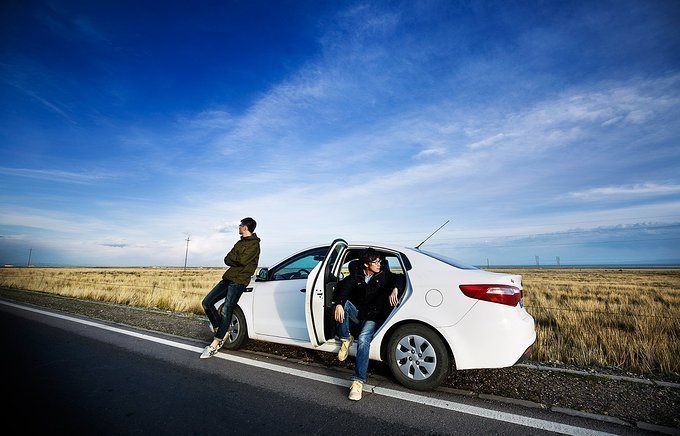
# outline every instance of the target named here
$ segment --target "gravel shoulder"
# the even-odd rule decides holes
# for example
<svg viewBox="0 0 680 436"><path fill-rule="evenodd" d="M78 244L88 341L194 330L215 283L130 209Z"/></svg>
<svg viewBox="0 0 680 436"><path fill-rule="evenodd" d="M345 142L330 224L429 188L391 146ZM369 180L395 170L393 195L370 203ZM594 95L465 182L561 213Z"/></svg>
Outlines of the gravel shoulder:
<svg viewBox="0 0 680 436"><path fill-rule="evenodd" d="M625 378L645 379L640 376L612 369L598 369L578 368L538 362L527 362L532 365L498 369L454 371L441 388L465 395L490 396L531 402L540 407L572 410L619 419L634 426L641 422L675 429L674 433L680 433L680 389L676 387L637 382L600 376L604 373ZM205 317L84 300L31 291L4 288L0 288L0 299L24 303L116 323L208 342L212 339ZM250 340L243 347L247 350L324 366L353 369L353 358L339 363L334 354ZM372 361L369 370L369 374L391 377L385 365ZM658 374L653 379L679 384L680 380L679 374ZM589 374L581 374L544 370L549 367L582 371Z"/></svg>

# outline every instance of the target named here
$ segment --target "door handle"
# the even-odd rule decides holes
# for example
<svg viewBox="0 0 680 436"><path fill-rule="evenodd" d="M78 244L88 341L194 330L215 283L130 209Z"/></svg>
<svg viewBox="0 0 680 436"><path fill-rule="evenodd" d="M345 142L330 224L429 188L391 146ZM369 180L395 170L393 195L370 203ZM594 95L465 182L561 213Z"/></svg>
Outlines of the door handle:
<svg viewBox="0 0 680 436"><path fill-rule="evenodd" d="M301 290L300 288L300 292L305 293L306 292L306 288L302 288Z"/></svg>

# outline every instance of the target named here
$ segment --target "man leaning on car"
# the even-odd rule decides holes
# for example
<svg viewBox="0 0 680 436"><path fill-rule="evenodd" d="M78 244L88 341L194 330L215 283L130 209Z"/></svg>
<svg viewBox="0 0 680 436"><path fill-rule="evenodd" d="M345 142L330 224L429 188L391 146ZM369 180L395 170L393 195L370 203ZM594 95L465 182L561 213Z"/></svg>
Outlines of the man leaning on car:
<svg viewBox="0 0 680 436"><path fill-rule="evenodd" d="M203 309L208 317L215 335L212 343L205 347L200 357L204 359L214 356L222 346L228 334L234 309L240 297L245 290L258 265L260 250L260 240L254 232L257 222L249 216L242 219L238 229L241 237L224 259L225 264L230 267L223 275L223 279L206 295L202 302ZM223 297L225 301L220 315L216 310L215 305Z"/></svg>

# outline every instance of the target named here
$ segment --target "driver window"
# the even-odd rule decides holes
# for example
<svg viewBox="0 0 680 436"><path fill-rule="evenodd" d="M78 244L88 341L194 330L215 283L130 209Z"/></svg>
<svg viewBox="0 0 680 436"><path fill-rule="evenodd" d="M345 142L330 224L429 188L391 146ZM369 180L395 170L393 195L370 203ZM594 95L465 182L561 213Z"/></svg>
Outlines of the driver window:
<svg viewBox="0 0 680 436"><path fill-rule="evenodd" d="M285 262L276 268L272 273L272 280L283 280L306 279L313 269L323 258L326 253L327 249L309 252Z"/></svg>

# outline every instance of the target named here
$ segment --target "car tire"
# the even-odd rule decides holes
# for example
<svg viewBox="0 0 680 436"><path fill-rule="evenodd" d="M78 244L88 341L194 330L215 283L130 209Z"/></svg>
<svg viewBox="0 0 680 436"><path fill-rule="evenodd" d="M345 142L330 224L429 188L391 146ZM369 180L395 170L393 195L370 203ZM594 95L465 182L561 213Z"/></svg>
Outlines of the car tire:
<svg viewBox="0 0 680 436"><path fill-rule="evenodd" d="M409 324L398 327L390 337L386 354L389 367L393 375L399 383L410 389L419 390L428 390L436 388L448 377L451 368L451 360L449 352L445 344L435 332L426 326L418 324Z"/></svg>
<svg viewBox="0 0 680 436"><path fill-rule="evenodd" d="M234 308L230 328L225 338L222 348L227 349L237 349L243 346L248 338L247 327L244 314L238 306ZM221 305L218 310L218 313L221 313Z"/></svg>

